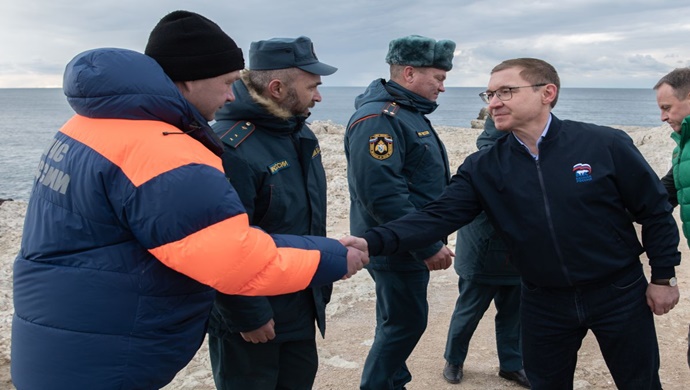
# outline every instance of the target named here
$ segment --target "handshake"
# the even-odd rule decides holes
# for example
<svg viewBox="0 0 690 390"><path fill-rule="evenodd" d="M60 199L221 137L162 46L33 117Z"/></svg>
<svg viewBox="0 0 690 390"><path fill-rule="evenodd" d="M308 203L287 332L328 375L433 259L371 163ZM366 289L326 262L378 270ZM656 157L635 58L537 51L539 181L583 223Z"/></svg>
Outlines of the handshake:
<svg viewBox="0 0 690 390"><path fill-rule="evenodd" d="M369 263L368 242L362 238L354 236L347 236L340 239L340 243L348 249L347 259L348 267L348 273L342 278L345 279L349 278ZM437 253L424 260L425 264L430 271L445 270L451 266L455 253L446 246L443 246Z"/></svg>
<svg viewBox="0 0 690 390"><path fill-rule="evenodd" d="M351 277L369 263L368 243L362 238L354 236L347 236L340 239L340 243L346 247L348 251L347 256L347 274L341 279L345 280Z"/></svg>
<svg viewBox="0 0 690 390"><path fill-rule="evenodd" d="M356 273L369 263L369 245L366 240L360 237L351 236L347 236L340 239L340 243L344 245L347 249L347 275L343 276L343 279L347 279ZM454 252L444 245L437 253L426 259L424 259L424 263L430 271L438 271L447 269L453 264Z"/></svg>

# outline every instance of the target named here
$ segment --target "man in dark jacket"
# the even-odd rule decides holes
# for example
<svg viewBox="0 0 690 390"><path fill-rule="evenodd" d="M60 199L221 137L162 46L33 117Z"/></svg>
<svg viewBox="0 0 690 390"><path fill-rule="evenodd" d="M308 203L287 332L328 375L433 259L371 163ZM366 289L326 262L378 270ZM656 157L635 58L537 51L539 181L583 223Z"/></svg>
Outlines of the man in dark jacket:
<svg viewBox="0 0 690 390"><path fill-rule="evenodd" d="M222 157L225 173L237 192L247 212L250 223L270 233L326 236L326 178L317 138L305 123L312 107L322 99L317 88L321 83L321 77L334 73L338 69L317 61L310 38L300 37L295 39L276 38L252 43L249 52L249 70L243 71L241 79L232 85L236 101L225 105L216 115L217 121L212 127L226 146ZM252 297L218 294L210 320L209 347L215 382L218 389L256 390L289 389L311 389L318 366L314 324L315 320L323 337L325 330L325 307L330 298L332 284L318 288L309 288L295 293L270 297Z"/></svg>
<svg viewBox="0 0 690 390"><path fill-rule="evenodd" d="M680 262L679 235L666 190L627 134L619 130L592 124L557 119L550 111L557 101L560 83L557 73L551 65L539 59L520 58L506 61L493 68L487 91L481 93L499 130L512 133L499 139L494 146L470 155L461 166L442 195L423 209L400 220L371 229L363 236L372 255L395 253L426 245L470 222L483 210L499 232L522 278L521 321L524 367L533 389L572 389L578 350L585 335L591 330L597 339L603 356L618 388L660 389L659 352L653 316L668 313L678 302L679 292L675 282L675 268ZM651 285L645 278L639 257L645 251L651 266ZM642 226L642 246L629 215Z"/></svg>
<svg viewBox="0 0 690 390"><path fill-rule="evenodd" d="M348 179L351 202L350 223L352 234L363 234L367 229L391 221L420 208L442 193L450 178L449 165L445 148L426 116L435 110L437 97L443 90L447 72L451 69L455 44L449 40L439 41L419 36L410 36L392 40L386 60L390 65L390 82L377 78L355 102L356 112L350 119L345 137L345 150L348 163ZM425 330L428 316L427 289L430 270L446 269L450 266L452 253L444 244L445 238L439 237L436 241L416 250L403 252L397 255L376 257L368 269L376 284L376 309L377 323L374 341L365 363L362 376L361 389L400 389L412 379L405 363Z"/></svg>
<svg viewBox="0 0 690 390"><path fill-rule="evenodd" d="M455 269L459 277L458 282L459 295L452 315L444 357L447 363L442 374L447 382L455 384L461 382L463 375L463 367L473 333L492 301L496 305L495 329L497 349L499 361L499 376L514 381L526 388L531 387L523 369L520 335L519 311L520 307L520 276L509 260L509 255L505 245L483 212L473 221L457 231ZM479 150L492 146L497 139L506 134L495 128L493 121L489 115L485 122L484 130L477 140L477 146Z"/></svg>

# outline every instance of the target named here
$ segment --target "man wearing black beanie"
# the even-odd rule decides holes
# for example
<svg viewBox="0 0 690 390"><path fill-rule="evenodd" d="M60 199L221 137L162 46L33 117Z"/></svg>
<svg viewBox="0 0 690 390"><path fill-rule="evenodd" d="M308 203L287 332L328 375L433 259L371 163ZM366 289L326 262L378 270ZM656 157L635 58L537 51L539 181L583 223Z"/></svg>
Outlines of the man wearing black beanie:
<svg viewBox="0 0 690 390"><path fill-rule="evenodd" d="M215 77L226 73L230 73L244 68L244 61L242 51L230 37L216 24L210 20L198 14L192 12L179 10L172 12L161 19L152 31L145 49L145 54L155 59L173 81L189 81Z"/></svg>
<svg viewBox="0 0 690 390"><path fill-rule="evenodd" d="M150 390L163 388L194 356L204 339L210 311L217 291L225 294L271 296L322 286L352 275L369 262L366 253L325 237L270 234L250 226L241 199L224 174L220 157L224 146L207 123L221 106L235 99L230 89L244 63L241 50L215 23L193 12L176 11L162 18L153 30L145 54L126 49L100 48L80 53L66 65L62 91L76 114L59 130L41 158L25 218L22 245L13 267L12 381L17 389L89 389Z"/></svg>
<svg viewBox="0 0 690 390"><path fill-rule="evenodd" d="M145 49L145 54L155 59L165 72L175 83L183 94L202 114L209 121L213 119L216 111L223 106L225 102L235 100L229 85L239 78L239 71L244 68L244 60L241 49L235 43L217 24L201 15L189 11L177 10L162 18L152 31ZM213 98L209 98L214 91L222 92Z"/></svg>

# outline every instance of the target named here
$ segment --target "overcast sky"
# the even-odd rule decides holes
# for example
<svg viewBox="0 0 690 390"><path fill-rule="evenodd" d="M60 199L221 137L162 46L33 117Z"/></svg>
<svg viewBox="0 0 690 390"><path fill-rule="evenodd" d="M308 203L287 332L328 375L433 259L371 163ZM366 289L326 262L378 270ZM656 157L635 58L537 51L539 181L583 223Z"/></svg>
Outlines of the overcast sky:
<svg viewBox="0 0 690 390"><path fill-rule="evenodd" d="M158 20L170 11L182 9L198 12L219 24L245 52L245 59L250 42L275 37L309 36L314 42L317 55L321 61L340 68L334 75L322 78L325 86L366 86L374 78L387 77L388 68L384 60L390 39L412 34L424 35L437 39L452 39L457 45L453 69L448 75L447 86L483 87L487 84L491 68L506 58L537 57L552 63L559 72L563 87L612 87L651 88L660 77L674 68L690 66L690 2L657 0L523 0L519 1L415 0L382 1L374 0L243 0L239 1L118 0L4 0L0 10L0 88L29 87L61 87L64 65L80 51L101 47L121 47L143 52L149 33Z"/></svg>

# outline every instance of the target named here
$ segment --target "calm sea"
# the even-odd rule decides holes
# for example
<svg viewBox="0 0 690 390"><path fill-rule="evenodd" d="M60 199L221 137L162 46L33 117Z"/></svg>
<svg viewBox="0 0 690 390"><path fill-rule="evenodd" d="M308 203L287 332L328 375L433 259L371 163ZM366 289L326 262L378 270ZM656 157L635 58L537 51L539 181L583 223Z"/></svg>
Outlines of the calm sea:
<svg viewBox="0 0 690 390"><path fill-rule="evenodd" d="M30 193L32 178L42 151L46 148L56 131L73 113L60 89L0 89L0 176L0 198L11 198L17 200L27 200ZM563 88L557 106L553 111L559 118L591 122L604 125L617 125L655 127L661 125L654 91L650 89L617 89ZM478 95L484 88L449 88L439 99L439 108L429 116L434 125L463 127L468 128L484 105ZM319 87L324 100L314 108L310 121L328 120L345 125L354 109L354 98L363 91L365 87Z"/></svg>

